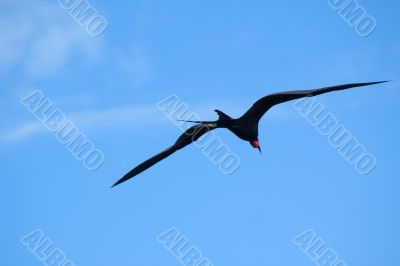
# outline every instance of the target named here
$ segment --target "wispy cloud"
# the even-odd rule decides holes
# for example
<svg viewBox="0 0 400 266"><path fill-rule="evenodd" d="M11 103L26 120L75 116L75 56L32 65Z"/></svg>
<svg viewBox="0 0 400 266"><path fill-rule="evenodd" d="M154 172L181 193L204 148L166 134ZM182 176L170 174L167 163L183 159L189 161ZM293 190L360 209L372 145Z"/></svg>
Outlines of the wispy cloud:
<svg viewBox="0 0 400 266"><path fill-rule="evenodd" d="M0 142L11 142L22 141L30 137L40 133L44 131L44 128L40 122L36 121L33 121L29 122L25 122L6 130L2 132L0 132Z"/></svg>
<svg viewBox="0 0 400 266"><path fill-rule="evenodd" d="M114 130L121 129L140 130L145 127L150 126L155 126L159 124L167 122L167 120L161 115L156 106L146 106L125 106L106 109L87 110L83 111L68 113L65 115L77 126L81 129L92 130L102 128L108 128ZM14 143L23 141L48 131L40 121L33 120L24 122L0 130L0 142L12 142Z"/></svg>
<svg viewBox="0 0 400 266"><path fill-rule="evenodd" d="M95 131L101 129L105 129L113 131L138 131L148 130L149 127L157 127L164 123L169 123L169 120L158 110L156 105L132 105L118 106L101 109L92 109L69 112L65 112L66 116L77 126L83 130ZM41 122L32 118L32 120L22 122L12 125L0 128L0 142L15 143L19 143L25 141L38 135L48 131ZM195 113L204 120L218 119L213 110L219 108L233 117L241 116L237 111L237 106L242 104L235 104L227 102L222 103L210 102L205 102L201 103L190 103L189 109L187 114ZM297 117L295 113L288 106L273 110L267 114L270 120L292 119ZM63 99L66 101L75 101L72 95L70 99Z"/></svg>
<svg viewBox="0 0 400 266"><path fill-rule="evenodd" d="M86 34L84 30L80 28L56 2L37 1L37 2L21 0L22 1L1 1L0 6L2 13L0 20L0 72L6 72L17 66L23 68L29 74L34 77L45 77L56 72L67 63L70 56L77 54L84 60L93 58L98 54L99 48L99 39L95 40Z"/></svg>
<svg viewBox="0 0 400 266"><path fill-rule="evenodd" d="M124 128L139 129L144 126L152 126L157 125L166 121L157 109L156 106L149 105L149 106L142 105L140 106L125 106L110 108L110 109L82 111L77 113L73 113L69 116L78 126L90 129L93 128Z"/></svg>
<svg viewBox="0 0 400 266"><path fill-rule="evenodd" d="M170 123L168 119L158 110L156 104L150 105L134 105L118 106L102 109L93 109L70 112L66 112L66 116L77 126L83 130L96 130L100 129L121 130L132 130L137 131L146 130L150 127L156 127L164 123ZM13 142L15 143L25 141L40 134L47 132L47 130L40 122L32 118L32 120L19 123L0 129L0 142ZM192 104L189 108L188 113L195 113L204 119L214 119L216 116L213 111L218 105L212 103ZM228 113L233 107L228 109L229 104L224 104Z"/></svg>
<svg viewBox="0 0 400 266"><path fill-rule="evenodd" d="M144 46L136 44L131 48L122 50L117 52L116 61L117 66L128 76L133 77L134 81L139 84L148 80L151 78L152 69L151 60L149 54Z"/></svg>

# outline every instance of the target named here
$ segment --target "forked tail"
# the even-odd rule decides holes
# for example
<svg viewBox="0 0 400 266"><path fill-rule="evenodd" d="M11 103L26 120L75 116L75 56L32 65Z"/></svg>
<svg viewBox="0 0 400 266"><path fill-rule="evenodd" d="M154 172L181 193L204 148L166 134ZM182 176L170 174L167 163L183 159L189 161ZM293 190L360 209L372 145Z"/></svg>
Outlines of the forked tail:
<svg viewBox="0 0 400 266"><path fill-rule="evenodd" d="M187 122L201 124L216 124L220 126L227 124L225 123L234 119L232 118L226 114L219 110L213 110L218 114L219 118L217 121L202 121L184 120L176 120L182 122Z"/></svg>

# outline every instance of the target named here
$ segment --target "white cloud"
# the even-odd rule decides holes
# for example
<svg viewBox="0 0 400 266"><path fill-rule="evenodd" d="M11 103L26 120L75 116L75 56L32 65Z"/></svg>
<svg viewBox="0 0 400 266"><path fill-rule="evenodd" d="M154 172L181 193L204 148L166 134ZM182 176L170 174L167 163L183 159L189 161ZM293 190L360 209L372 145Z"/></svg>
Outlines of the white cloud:
<svg viewBox="0 0 400 266"><path fill-rule="evenodd" d="M0 19L0 72L6 72L17 66L21 66L31 75L35 77L42 77L51 75L62 68L68 62L69 55L78 54L83 59L92 59L98 54L100 38L91 38L86 32L85 29L81 28L57 2L35 1L6 1L2 0L0 4L0 10L4 11Z"/></svg>
<svg viewBox="0 0 400 266"><path fill-rule="evenodd" d="M79 129L83 131L102 128L108 128L113 130L124 129L139 130L147 126L155 126L166 122L167 120L157 108L156 106L125 106L121 107L116 107L108 109L83 111L66 114L67 118L73 122ZM3 129L0 133L0 142L20 142L47 131L47 128L39 121L33 120L28 122L24 122L8 128Z"/></svg>
<svg viewBox="0 0 400 266"><path fill-rule="evenodd" d="M158 127L164 123L171 123L162 111L158 110L157 105L138 105L134 106L130 105L128 106L119 106L106 109L97 109L66 113L67 118L73 122L82 132L103 129L114 131L118 131L122 130L126 131L131 130L137 131L148 130L149 127ZM0 130L0 142L20 142L48 131L46 127L39 121L32 118L32 121L22 123ZM238 105L229 103L217 103L209 102L207 103L188 103L188 109L186 114L180 119L187 119L192 114L197 114L203 120L216 120L217 116L212 110L218 107L223 107L220 109L233 117L239 116L236 110ZM266 114L272 120L289 120L297 117L297 114L290 104L285 107L272 111Z"/></svg>
<svg viewBox="0 0 400 266"><path fill-rule="evenodd" d="M117 52L116 62L120 69L125 72L127 76L133 77L134 81L139 84L151 78L151 61L147 52L144 46L139 45L135 45L130 49L126 50Z"/></svg>
<svg viewBox="0 0 400 266"><path fill-rule="evenodd" d="M10 142L21 141L26 139L43 131L43 127L41 123L37 121L34 121L30 122L26 122L0 133L0 141L3 142Z"/></svg>
<svg viewBox="0 0 400 266"><path fill-rule="evenodd" d="M166 121L161 113L156 106L125 106L121 107L117 107L101 110L92 110L75 113L68 115L75 124L83 129L100 128L98 127L109 128L128 128L137 129L144 126L153 126Z"/></svg>

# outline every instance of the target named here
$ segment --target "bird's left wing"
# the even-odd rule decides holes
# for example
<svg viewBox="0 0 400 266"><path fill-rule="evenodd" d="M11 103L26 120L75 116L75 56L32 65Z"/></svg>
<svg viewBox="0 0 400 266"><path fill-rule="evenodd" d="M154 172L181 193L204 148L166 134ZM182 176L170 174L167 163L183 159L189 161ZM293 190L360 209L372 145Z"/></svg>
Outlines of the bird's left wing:
<svg viewBox="0 0 400 266"><path fill-rule="evenodd" d="M114 187L130 179L146 170L161 161L168 157L177 151L187 146L195 141L197 141L200 137L204 135L210 131L219 127L215 124L211 123L202 123L191 127L182 134L178 139L175 144L167 149L144 162L133 169L114 184L112 187Z"/></svg>
<svg viewBox="0 0 400 266"><path fill-rule="evenodd" d="M265 113L272 107L275 105L288 101L311 96L315 96L329 92L343 90L351 88L372 85L386 82L388 81L383 81L379 82L359 83L340 85L311 90L306 90L290 91L271 94L264 97L257 101L242 117L243 118L251 120L260 120Z"/></svg>

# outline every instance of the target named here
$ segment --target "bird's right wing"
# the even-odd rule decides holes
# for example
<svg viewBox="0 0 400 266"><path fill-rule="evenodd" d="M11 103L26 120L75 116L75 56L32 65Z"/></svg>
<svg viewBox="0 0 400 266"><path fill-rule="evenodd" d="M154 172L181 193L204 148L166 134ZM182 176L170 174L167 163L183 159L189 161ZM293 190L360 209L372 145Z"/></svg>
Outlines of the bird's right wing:
<svg viewBox="0 0 400 266"><path fill-rule="evenodd" d="M181 149L198 140L202 136L218 127L216 124L208 123L206 124L202 123L191 127L182 134L178 139L175 144L167 149L144 162L133 169L114 184L113 187L114 187L130 179L146 170L161 161L168 157L177 151Z"/></svg>
<svg viewBox="0 0 400 266"><path fill-rule="evenodd" d="M372 85L386 82L388 81L383 81L379 82L359 83L340 85L311 90L303 90L282 92L271 94L264 97L257 101L242 117L243 118L251 120L260 120L265 113L273 106L281 103L305 97L314 96L329 92L348 89L351 88Z"/></svg>

